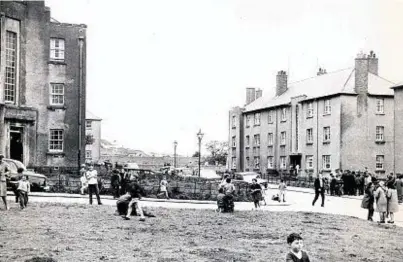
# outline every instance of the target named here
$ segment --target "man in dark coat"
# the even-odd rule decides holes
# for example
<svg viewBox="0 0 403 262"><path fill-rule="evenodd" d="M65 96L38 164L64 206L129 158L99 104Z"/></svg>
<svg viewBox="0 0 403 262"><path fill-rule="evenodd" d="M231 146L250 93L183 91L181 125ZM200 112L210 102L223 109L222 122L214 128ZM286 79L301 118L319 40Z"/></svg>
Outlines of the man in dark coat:
<svg viewBox="0 0 403 262"><path fill-rule="evenodd" d="M317 179L316 177L314 184L315 190L315 195L314 199L312 203L312 206L314 206L316 201L318 200L320 194L322 201L322 202L321 206L324 207L325 195L325 182L323 178L321 173L318 173Z"/></svg>
<svg viewBox="0 0 403 262"><path fill-rule="evenodd" d="M115 168L112 172L111 179L111 186L113 194L114 199L120 197L120 193L119 191L121 183L121 178L118 170L116 169Z"/></svg>

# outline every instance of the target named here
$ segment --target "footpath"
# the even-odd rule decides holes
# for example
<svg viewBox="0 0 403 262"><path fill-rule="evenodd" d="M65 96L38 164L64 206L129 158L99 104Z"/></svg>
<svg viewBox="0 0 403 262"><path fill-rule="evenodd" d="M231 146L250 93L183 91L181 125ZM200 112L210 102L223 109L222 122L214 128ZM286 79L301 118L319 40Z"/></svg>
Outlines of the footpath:
<svg viewBox="0 0 403 262"><path fill-rule="evenodd" d="M142 198L143 201L154 202L162 202L177 203L200 204L216 204L216 201L200 200L190 200L172 199L166 200L168 199L148 198ZM87 199L88 195L61 193L37 192L33 192L29 195L35 197L60 198L83 198ZM287 189L288 192L295 192L309 194L315 194L314 189L311 188L293 187L288 186ZM269 184L268 186L270 195L277 193L278 185L274 184ZM281 206L288 206L293 203L281 203L274 201L272 203L268 203L268 205ZM363 196L342 196L339 198L343 198L361 200ZM101 199L113 200L113 197L109 195L101 195ZM10 196L14 196L14 193L8 190L7 195ZM247 201L243 203L248 203Z"/></svg>

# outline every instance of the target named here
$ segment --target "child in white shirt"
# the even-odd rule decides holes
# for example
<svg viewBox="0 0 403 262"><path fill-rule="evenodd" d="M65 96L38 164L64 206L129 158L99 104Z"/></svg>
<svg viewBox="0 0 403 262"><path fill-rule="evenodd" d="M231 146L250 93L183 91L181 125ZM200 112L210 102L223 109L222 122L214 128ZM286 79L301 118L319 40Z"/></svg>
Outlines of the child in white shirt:
<svg viewBox="0 0 403 262"><path fill-rule="evenodd" d="M30 184L28 180L26 175L22 175L21 179L18 182L18 186L17 191L21 209L24 209L27 205L28 199L28 195L30 192Z"/></svg>

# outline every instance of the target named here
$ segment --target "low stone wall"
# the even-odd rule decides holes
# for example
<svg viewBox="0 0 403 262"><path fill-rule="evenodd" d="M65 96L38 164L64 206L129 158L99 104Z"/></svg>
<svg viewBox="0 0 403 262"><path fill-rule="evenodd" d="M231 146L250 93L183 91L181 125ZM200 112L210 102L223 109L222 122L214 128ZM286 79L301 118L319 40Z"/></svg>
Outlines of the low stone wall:
<svg viewBox="0 0 403 262"><path fill-rule="evenodd" d="M205 178L193 177L172 176L167 178L168 184L168 190L171 198L180 199L209 200L216 200L219 185L221 181L204 179ZM80 181L79 177L75 177L64 175L55 176L49 177L48 182L52 192L79 193L80 186ZM156 198L159 192L159 188L160 182L163 176L162 174L157 174L153 175L144 175L139 178L139 184L146 190L146 197ZM236 191L235 196L235 201L245 201L250 200L250 191L248 183L239 181L241 182L235 182ZM100 193L107 194L111 194L110 185L110 181L108 177L102 177L103 190Z"/></svg>

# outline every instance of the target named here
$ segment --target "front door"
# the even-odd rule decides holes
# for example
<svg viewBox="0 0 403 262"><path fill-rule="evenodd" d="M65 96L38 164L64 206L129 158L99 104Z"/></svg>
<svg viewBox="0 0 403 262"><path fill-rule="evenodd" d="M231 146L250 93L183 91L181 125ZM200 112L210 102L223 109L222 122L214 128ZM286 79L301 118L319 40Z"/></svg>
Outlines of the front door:
<svg viewBox="0 0 403 262"><path fill-rule="evenodd" d="M23 129L22 127L10 126L10 142L9 140L10 148L10 158L16 160L23 162Z"/></svg>

